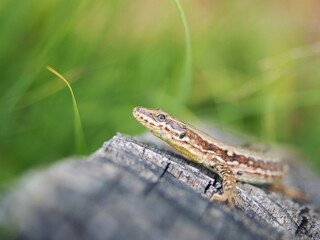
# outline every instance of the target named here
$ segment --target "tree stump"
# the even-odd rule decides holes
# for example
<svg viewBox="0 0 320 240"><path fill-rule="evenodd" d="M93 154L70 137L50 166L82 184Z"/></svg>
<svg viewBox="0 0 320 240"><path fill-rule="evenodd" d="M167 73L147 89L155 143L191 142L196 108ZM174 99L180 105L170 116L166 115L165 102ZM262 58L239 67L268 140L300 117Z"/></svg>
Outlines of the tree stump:
<svg viewBox="0 0 320 240"><path fill-rule="evenodd" d="M117 134L92 155L87 158L68 158L46 168L30 172L23 177L15 187L2 198L0 209L0 223L3 237L18 239L89 239L93 240L104 239L272 239L320 239L320 220L318 211L320 207L320 183L300 160L287 151L278 151L290 165L290 171L284 183L289 186L300 190L309 196L309 202L295 201L279 193L269 191L266 187L237 182L237 192L243 206L233 208L225 204L217 202L210 203L209 199L212 194L221 191L221 182L218 176L198 164L188 161L165 145L148 136L143 138L134 138L121 134ZM236 143L231 136L226 136L224 141ZM216 131L212 132L212 136L218 135Z"/></svg>

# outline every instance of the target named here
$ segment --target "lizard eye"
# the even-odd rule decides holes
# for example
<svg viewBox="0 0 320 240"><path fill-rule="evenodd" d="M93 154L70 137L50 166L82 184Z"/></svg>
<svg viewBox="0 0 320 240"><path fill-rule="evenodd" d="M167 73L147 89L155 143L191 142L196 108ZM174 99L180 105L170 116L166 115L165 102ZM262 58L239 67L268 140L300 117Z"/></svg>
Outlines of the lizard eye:
<svg viewBox="0 0 320 240"><path fill-rule="evenodd" d="M165 121L166 118L165 115L161 114L157 116L158 120L162 122Z"/></svg>
<svg viewBox="0 0 320 240"><path fill-rule="evenodd" d="M187 132L184 132L180 134L179 137L181 139L185 137L186 133Z"/></svg>

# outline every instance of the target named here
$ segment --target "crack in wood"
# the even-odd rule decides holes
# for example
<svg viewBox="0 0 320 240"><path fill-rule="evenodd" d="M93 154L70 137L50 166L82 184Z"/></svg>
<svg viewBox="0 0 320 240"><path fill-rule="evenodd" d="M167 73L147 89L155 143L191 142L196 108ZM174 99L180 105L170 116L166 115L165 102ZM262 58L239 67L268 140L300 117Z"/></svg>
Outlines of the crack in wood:
<svg viewBox="0 0 320 240"><path fill-rule="evenodd" d="M300 224L298 226L296 230L295 235L298 236L303 235L307 233L306 228L307 224L308 226L309 221L307 217L306 216L302 216L302 220Z"/></svg>
<svg viewBox="0 0 320 240"><path fill-rule="evenodd" d="M147 186L143 193L145 196L149 195L151 191L155 188L158 183L159 185L159 183L164 176L166 172L167 172L170 165L170 163L167 163L166 167L164 169L157 180L156 181L152 183Z"/></svg>
<svg viewBox="0 0 320 240"><path fill-rule="evenodd" d="M209 183L205 186L204 193L205 195L206 193L210 187L211 185L212 187L212 183L210 180Z"/></svg>

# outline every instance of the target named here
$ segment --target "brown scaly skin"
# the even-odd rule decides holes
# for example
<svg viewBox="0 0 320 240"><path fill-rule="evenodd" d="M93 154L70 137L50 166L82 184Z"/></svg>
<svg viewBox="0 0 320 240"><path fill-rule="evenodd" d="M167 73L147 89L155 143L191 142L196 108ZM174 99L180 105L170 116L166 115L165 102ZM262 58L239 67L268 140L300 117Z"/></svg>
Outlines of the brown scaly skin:
<svg viewBox="0 0 320 240"><path fill-rule="evenodd" d="M190 125L186 124L167 113L159 109L152 109L140 107L136 107L133 111L134 117L153 134L169 144L180 152L190 160L194 161L201 164L220 175L224 192L222 195L214 194L209 201L217 200L223 202L227 202L233 206L233 201L240 205L240 201L236 193L236 180L250 183L265 184L277 184L281 181L284 174L285 168L284 164L278 159L256 152L224 144L209 136Z"/></svg>

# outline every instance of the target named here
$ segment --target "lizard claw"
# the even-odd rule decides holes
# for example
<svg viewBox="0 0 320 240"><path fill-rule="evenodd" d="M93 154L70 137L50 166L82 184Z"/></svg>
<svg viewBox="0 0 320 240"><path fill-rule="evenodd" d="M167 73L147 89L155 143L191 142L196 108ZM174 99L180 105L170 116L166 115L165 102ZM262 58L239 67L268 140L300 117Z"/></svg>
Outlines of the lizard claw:
<svg viewBox="0 0 320 240"><path fill-rule="evenodd" d="M230 206L234 207L234 202L235 202L237 206L241 206L242 204L240 200L235 191L227 191L221 194L215 194L210 198L210 202L215 201L223 202L227 202Z"/></svg>

